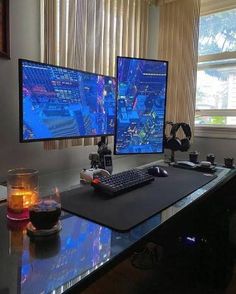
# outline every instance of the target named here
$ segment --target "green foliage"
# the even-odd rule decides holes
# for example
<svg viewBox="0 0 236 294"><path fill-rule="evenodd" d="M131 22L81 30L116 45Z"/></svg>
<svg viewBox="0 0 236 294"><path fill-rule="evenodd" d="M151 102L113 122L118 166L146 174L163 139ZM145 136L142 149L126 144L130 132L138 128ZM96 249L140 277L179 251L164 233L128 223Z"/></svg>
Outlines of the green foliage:
<svg viewBox="0 0 236 294"><path fill-rule="evenodd" d="M211 119L211 124L221 125L225 125L226 123L226 117L220 116L213 116Z"/></svg>

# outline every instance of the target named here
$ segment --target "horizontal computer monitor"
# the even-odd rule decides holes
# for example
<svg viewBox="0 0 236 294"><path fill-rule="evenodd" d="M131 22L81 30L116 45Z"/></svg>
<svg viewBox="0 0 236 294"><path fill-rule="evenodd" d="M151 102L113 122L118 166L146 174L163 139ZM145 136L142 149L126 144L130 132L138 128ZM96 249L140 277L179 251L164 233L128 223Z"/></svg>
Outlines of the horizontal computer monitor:
<svg viewBox="0 0 236 294"><path fill-rule="evenodd" d="M117 57L117 94L116 117L114 154L132 154L163 153L164 130L166 106L167 78L168 72L168 62L159 60L150 60L137 58Z"/></svg>
<svg viewBox="0 0 236 294"><path fill-rule="evenodd" d="M19 64L20 116L20 142L26 142L59 139L114 135L114 125L116 90L116 79L112 77L47 64L20 59Z"/></svg>

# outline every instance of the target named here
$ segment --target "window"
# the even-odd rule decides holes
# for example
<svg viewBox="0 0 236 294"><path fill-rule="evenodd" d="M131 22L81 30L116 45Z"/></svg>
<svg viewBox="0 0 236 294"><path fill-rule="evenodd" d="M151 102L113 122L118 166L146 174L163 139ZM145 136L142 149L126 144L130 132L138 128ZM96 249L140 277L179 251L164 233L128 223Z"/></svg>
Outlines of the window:
<svg viewBox="0 0 236 294"><path fill-rule="evenodd" d="M200 130L200 127L211 127L211 130L219 128L231 130L236 128L236 21L236 9L205 15L200 17L199 44L199 58L197 78L196 110L195 121L196 130ZM197 131L195 135L199 135Z"/></svg>

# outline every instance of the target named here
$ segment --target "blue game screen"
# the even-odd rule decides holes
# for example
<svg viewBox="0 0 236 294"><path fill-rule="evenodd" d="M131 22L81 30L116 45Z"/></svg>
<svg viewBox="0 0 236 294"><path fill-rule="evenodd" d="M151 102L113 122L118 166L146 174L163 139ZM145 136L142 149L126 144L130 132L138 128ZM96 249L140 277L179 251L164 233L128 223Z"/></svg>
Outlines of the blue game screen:
<svg viewBox="0 0 236 294"><path fill-rule="evenodd" d="M21 137L22 141L32 141L36 140L95 136L104 135L114 135L114 129L115 102L116 88L116 82L115 78L51 65L23 60L20 60L20 70L21 120Z"/></svg>
<svg viewBox="0 0 236 294"><path fill-rule="evenodd" d="M117 110L116 119L115 146L115 154L163 153L163 148L164 127L165 117L167 84L168 62L166 61L149 60L136 58L117 57L117 84L118 90L116 112Z"/></svg>

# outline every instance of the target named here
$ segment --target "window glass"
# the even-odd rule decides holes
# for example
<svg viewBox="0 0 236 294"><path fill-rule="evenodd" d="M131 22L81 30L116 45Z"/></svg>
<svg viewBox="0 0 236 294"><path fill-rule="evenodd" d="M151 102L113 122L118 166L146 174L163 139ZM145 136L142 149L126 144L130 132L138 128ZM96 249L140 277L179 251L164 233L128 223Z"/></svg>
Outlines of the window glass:
<svg viewBox="0 0 236 294"><path fill-rule="evenodd" d="M200 19L199 44L199 55L204 55L213 54L232 51L236 51L236 9L232 9L234 10L230 10L209 15L203 16Z"/></svg>
<svg viewBox="0 0 236 294"><path fill-rule="evenodd" d="M235 117L219 116L195 116L195 125L222 125L228 126L226 125L236 125L236 115Z"/></svg>
<svg viewBox="0 0 236 294"><path fill-rule="evenodd" d="M196 105L196 109L236 109L236 65L234 66L222 67L222 66L206 68L204 69L198 70L197 77L197 86Z"/></svg>

